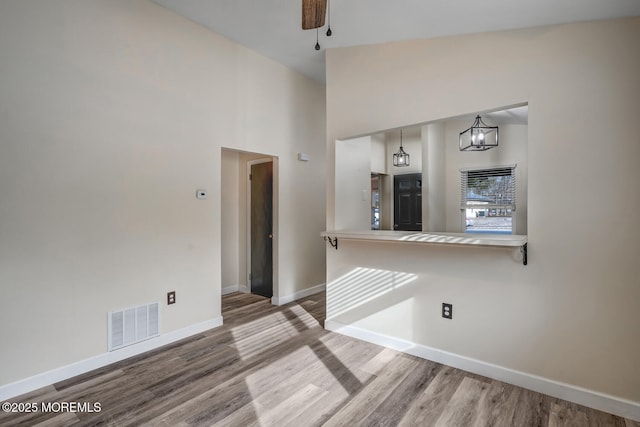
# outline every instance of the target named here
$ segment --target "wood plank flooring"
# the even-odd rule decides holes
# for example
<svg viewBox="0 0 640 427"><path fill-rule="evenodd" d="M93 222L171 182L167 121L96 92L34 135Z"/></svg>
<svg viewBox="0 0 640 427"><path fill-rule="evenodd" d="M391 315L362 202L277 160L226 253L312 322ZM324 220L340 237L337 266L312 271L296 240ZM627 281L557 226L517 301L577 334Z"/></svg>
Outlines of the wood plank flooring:
<svg viewBox="0 0 640 427"><path fill-rule="evenodd" d="M253 295L235 293L223 297L224 325L162 348L44 388L10 400L14 402L77 402L100 403L100 412L61 412L14 414L0 412L0 425L81 426L330 426L604 426L640 427L639 423L401 353L327 331L322 328L325 312L324 294L317 294L281 307L272 306L267 299Z"/></svg>

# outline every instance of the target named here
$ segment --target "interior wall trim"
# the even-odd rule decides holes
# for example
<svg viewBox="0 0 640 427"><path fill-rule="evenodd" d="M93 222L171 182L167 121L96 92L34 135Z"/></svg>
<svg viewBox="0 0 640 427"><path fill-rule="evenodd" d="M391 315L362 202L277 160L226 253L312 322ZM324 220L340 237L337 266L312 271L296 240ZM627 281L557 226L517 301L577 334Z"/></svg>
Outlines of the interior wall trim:
<svg viewBox="0 0 640 427"><path fill-rule="evenodd" d="M231 285L233 286L229 286L223 287L221 291L222 295L231 294L229 293L238 292L240 289L240 285Z"/></svg>
<svg viewBox="0 0 640 427"><path fill-rule="evenodd" d="M326 319L324 329L386 347L432 361L467 371L558 398L636 421L640 421L640 402L636 402L535 375L455 354L375 332L358 327Z"/></svg>
<svg viewBox="0 0 640 427"><path fill-rule="evenodd" d="M223 317L219 316L203 322L191 325L184 328L163 334L157 337L110 352L105 353L76 362L11 383L0 386L0 401L4 401L63 380L73 377L146 352L216 327L223 326Z"/></svg>
<svg viewBox="0 0 640 427"><path fill-rule="evenodd" d="M325 291L326 287L325 283L324 283L302 290L298 291L293 294L282 297L278 297L274 295L271 299L272 305L280 306L302 298L318 293Z"/></svg>

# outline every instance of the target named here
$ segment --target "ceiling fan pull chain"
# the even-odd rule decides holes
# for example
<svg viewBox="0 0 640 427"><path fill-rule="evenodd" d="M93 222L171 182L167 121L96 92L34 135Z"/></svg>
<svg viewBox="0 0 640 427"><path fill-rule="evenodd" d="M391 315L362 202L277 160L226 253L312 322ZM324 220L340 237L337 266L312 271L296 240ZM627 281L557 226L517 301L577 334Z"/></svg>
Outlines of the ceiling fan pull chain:
<svg viewBox="0 0 640 427"><path fill-rule="evenodd" d="M327 6L328 24L328 28L326 32L326 36L329 37L332 35L331 25L330 24L331 20L330 1L331 0L327 0Z"/></svg>
<svg viewBox="0 0 640 427"><path fill-rule="evenodd" d="M318 39L318 33L319 31L317 27L316 30L316 41L315 50L320 50L320 47Z"/></svg>

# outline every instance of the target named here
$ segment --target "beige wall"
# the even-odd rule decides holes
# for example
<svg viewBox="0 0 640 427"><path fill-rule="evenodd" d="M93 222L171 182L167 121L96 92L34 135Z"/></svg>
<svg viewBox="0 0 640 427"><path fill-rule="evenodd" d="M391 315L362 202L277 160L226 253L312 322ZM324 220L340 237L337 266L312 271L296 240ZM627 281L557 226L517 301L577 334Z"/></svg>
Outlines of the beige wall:
<svg viewBox="0 0 640 427"><path fill-rule="evenodd" d="M247 285L241 266L241 262L246 269L246 231L244 235L245 240L240 239L243 225L246 229L246 214L244 208L246 204L241 207L242 193L246 193L241 184L241 174L246 174L246 168L243 168L240 159L240 152L223 149L221 155L221 185L224 190L221 194L221 247L221 289L232 287L237 288L241 285Z"/></svg>
<svg viewBox="0 0 640 427"><path fill-rule="evenodd" d="M232 240L230 253L239 251L232 233L221 230L222 204L235 203L233 194L239 186L223 187L222 173L236 174L236 164L223 165L222 147L268 154L279 158L279 214L277 294L286 295L324 282L324 243L318 234L324 227L325 185L325 120L324 87L306 78L147 1L0 1L0 252L1 319L0 385L107 352L107 311L161 300L161 333L174 331L220 316L221 262L237 262L225 253L227 239ZM177 291L177 305L165 306L166 291ZM208 189L208 200L195 200L195 189ZM310 162L297 162L297 152L310 153Z"/></svg>
<svg viewBox="0 0 640 427"><path fill-rule="evenodd" d="M446 122L439 122L423 126L421 131L423 148L422 153L423 165L424 165L422 209L423 215L423 231L446 231L447 205L447 200L446 181L448 164L446 160L446 148L448 144L445 134L446 126Z"/></svg>
<svg viewBox="0 0 640 427"><path fill-rule="evenodd" d="M529 263L526 267L500 249L476 253L476 249L420 247L340 242L340 250L327 256L327 283L360 266L416 273L415 283L344 315L340 319L375 331L405 337L424 345L640 403L640 339L639 280L640 234L635 213L640 211L638 112L640 61L640 18L567 25L332 50L327 51L327 107L328 159L333 159L334 140L529 102L528 149L528 209ZM333 164L329 164L327 227L334 227ZM455 318L447 323L439 318L439 304L444 301L453 302ZM403 63L401 73L394 64Z"/></svg>
<svg viewBox="0 0 640 427"><path fill-rule="evenodd" d="M371 136L371 173L386 174L387 172L387 153L385 139L385 134L376 134Z"/></svg>
<svg viewBox="0 0 640 427"><path fill-rule="evenodd" d="M335 191L336 205L339 210L336 214L336 225L337 229L360 230L370 229L371 201L371 174L372 162L371 137L367 136L343 141L337 141L335 158L336 172L335 180L336 184Z"/></svg>

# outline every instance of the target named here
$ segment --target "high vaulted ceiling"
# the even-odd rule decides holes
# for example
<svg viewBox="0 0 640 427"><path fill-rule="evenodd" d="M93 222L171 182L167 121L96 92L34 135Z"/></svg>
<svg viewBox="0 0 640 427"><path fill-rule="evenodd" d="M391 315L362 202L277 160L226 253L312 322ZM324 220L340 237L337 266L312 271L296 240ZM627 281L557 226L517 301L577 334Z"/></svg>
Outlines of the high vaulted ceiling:
<svg viewBox="0 0 640 427"><path fill-rule="evenodd" d="M322 82L325 80L324 50L328 48L372 44L394 41L455 35L631 16L640 16L640 0L406 0L329 0L332 37L325 37L326 26L320 30L319 43L323 49L315 51L316 30L301 30L301 0L152 0L157 3L238 43Z"/></svg>

